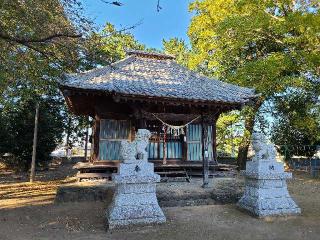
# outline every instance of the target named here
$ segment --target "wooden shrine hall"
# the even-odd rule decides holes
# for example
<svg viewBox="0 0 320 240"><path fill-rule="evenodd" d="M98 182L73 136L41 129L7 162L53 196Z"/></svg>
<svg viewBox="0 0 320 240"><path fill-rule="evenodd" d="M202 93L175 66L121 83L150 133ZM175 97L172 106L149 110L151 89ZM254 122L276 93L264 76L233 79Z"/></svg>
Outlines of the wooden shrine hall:
<svg viewBox="0 0 320 240"><path fill-rule="evenodd" d="M120 160L119 152L121 140L134 140L136 129L143 128L149 129L152 134L148 148L149 160L155 163L156 172L162 172L162 176L178 173L199 169L206 185L211 170L217 165L216 142L216 121L221 113L241 108L245 104L257 97L253 89L245 88L208 78L189 70L175 62L173 56L157 53L138 51L128 51L126 58L111 65L76 74L69 74L60 80L60 87L69 108L74 114L91 116L94 120L92 142L92 150L89 162L81 164L80 173L87 177L100 175L107 176L116 171Z"/></svg>

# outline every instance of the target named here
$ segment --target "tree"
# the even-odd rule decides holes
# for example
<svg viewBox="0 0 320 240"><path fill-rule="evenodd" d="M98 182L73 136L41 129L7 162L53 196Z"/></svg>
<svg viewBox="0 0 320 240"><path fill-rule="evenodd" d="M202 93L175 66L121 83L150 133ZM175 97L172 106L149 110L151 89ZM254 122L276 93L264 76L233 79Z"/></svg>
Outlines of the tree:
<svg viewBox="0 0 320 240"><path fill-rule="evenodd" d="M274 107L275 123L272 130L272 139L275 144L280 145L280 152L285 155L286 160L290 159L292 155L305 156L309 157L313 156L317 149L316 145L320 145L320 110L319 99L312 93L305 91L292 91L276 101Z"/></svg>
<svg viewBox="0 0 320 240"><path fill-rule="evenodd" d="M233 112L222 114L221 114L217 122L217 151L220 152L225 155L229 155L233 157L234 157L237 151L236 149L239 145L241 140L240 135L239 126L241 126L241 116L238 111L231 111Z"/></svg>
<svg viewBox="0 0 320 240"><path fill-rule="evenodd" d="M63 117L61 114L61 107L63 107L63 102L57 91L53 89L51 93L48 92L46 95L38 96L34 94L26 94L26 89L20 88L15 88L5 92L6 98L1 100L1 111L0 118L3 123L1 133L2 136L1 141L0 154L8 153L12 154L12 158L9 158L6 162L9 166L27 171L30 167L32 150L32 144L34 124L34 116L36 103L40 103L38 134L37 158L36 162L38 166L45 166L49 158L49 154L55 149L56 145L62 141L63 131ZM29 89L29 91L33 91L33 89Z"/></svg>
<svg viewBox="0 0 320 240"><path fill-rule="evenodd" d="M39 0L25 1L15 0L11 1L5 0L0 5L0 91L1 95L0 100L0 122L2 127L0 131L0 153L8 153L13 154L10 164L16 167L28 170L31 158L31 148L33 136L34 115L36 103L40 104L37 158L37 165L43 164L48 160L50 152L61 142L63 134L67 132L68 146L72 144L84 136L88 118L74 116L68 113L62 97L58 90L56 81L64 73L82 71L103 64L109 64L114 61L119 60L124 56L124 48L145 48L139 43L126 31L136 26L116 30L112 24L107 24L102 32L96 33L91 22L83 15L81 0L53 0L43 1ZM110 2L110 4L119 6L120 2Z"/></svg>
<svg viewBox="0 0 320 240"><path fill-rule="evenodd" d="M67 149L71 149L80 139L84 139L86 134L87 128L90 124L88 118L85 116L77 116L71 113L66 109L65 108L64 115L64 124L65 128L64 129L66 137L66 152L68 150Z"/></svg>
<svg viewBox="0 0 320 240"><path fill-rule="evenodd" d="M83 17L79 1L56 0L42 1L38 0L28 1L5 1L0 4L0 46L2 50L0 54L0 89L1 121L5 129L0 135L4 136L0 141L1 148L0 152L13 154L10 164L18 168L29 170L31 157L30 144L32 145L34 121L34 110L36 103L40 104L39 128L37 154L37 165L43 164L49 159L49 155L62 138L64 127L63 114L65 110L62 97L57 89L56 79L64 72L75 71L79 68L81 53L85 31L90 29L89 21Z"/></svg>
<svg viewBox="0 0 320 240"><path fill-rule="evenodd" d="M81 42L76 51L78 56L73 64L72 68L56 66L63 61L68 61L68 58L62 58L57 63L55 58L47 58L43 56L39 52L32 49L25 49L26 56L32 58L31 62L27 61L22 63L23 73L6 77L9 81L2 87L2 96L0 99L0 105L1 109L0 120L4 127L0 131L0 136L4 136L0 139L0 153L10 153L14 155L7 163L14 167L28 170L31 159L34 118L34 110L36 102L40 103L37 161L38 166L46 163L52 150L60 143L64 134L67 134L67 143L68 147L72 147L79 139L84 138L88 122L87 117L79 116L75 116L68 112L63 99L58 90L56 79L65 71L78 71L88 69L101 64L109 64L114 61L120 60L125 54L125 48L131 48L142 49L145 47L138 43L130 33L124 32L115 29L114 26L108 23L105 29L99 33L93 32L88 35L85 41ZM59 55L59 50L53 52ZM15 53L8 51L9 55ZM13 61L19 60L14 57Z"/></svg>
<svg viewBox="0 0 320 240"><path fill-rule="evenodd" d="M242 143L239 148L238 161L239 168L244 169L248 150L250 136L254 128L255 118L261 106L277 94L285 92L289 88L304 88L313 84L312 80L319 79L320 71L319 38L317 34L320 29L319 5L317 1L291 1L285 0L273 1L265 0L261 1L249 0L205 0L201 1L197 0L190 4L190 9L194 14L188 32L194 53L189 62L189 66L194 69L205 69L204 74L216 76L225 81L248 87L254 87L261 96L251 107L245 109L245 131Z"/></svg>
<svg viewBox="0 0 320 240"><path fill-rule="evenodd" d="M81 7L78 1L56 0L41 1L41 0L24 1L12 0L14 1L5 0L1 2L0 11L0 46L1 50L0 57L0 93L15 81L32 80L36 82L46 76L59 77L62 72L75 71L77 67L77 62L79 58L79 53L78 49L81 45L82 37L89 27L89 21L82 17L81 12Z"/></svg>
<svg viewBox="0 0 320 240"><path fill-rule="evenodd" d="M189 56L191 53L189 48L185 42L184 40L176 38L172 38L168 40L163 39L162 42L163 46L163 50L166 54L170 54L174 56L176 61L180 64L188 68Z"/></svg>
<svg viewBox="0 0 320 240"><path fill-rule="evenodd" d="M99 32L91 32L84 44L83 53L83 62L82 66L85 66L85 69L90 69L99 65L108 65L124 58L126 54L126 50L132 49L137 50L145 50L145 46L137 41L132 34L127 31L137 26L135 25L122 29L116 29L115 26L108 22L107 21L104 28Z"/></svg>

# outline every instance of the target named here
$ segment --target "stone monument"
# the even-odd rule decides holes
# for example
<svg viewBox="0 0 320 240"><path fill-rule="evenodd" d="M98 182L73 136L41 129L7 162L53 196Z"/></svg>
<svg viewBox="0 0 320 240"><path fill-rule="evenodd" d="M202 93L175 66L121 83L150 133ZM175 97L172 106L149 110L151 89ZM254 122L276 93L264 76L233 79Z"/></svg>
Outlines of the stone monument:
<svg viewBox="0 0 320 240"><path fill-rule="evenodd" d="M242 208L249 211L259 217L278 215L287 215L300 214L301 210L300 209L290 196L287 189L286 179L292 178L292 173L284 172L284 167L282 163L276 161L276 151L273 144L267 144L265 137L260 133L253 133L252 138L252 146L255 154L252 160L246 163L246 170L242 172L245 177L245 191L243 197L239 200L238 205Z"/></svg>
<svg viewBox="0 0 320 240"><path fill-rule="evenodd" d="M113 201L107 211L107 223L109 229L119 228L132 225L141 225L157 223L162 223L166 221L166 219L158 203L156 196L156 183L160 181L160 176L154 173L154 164L148 162L148 154L146 150L151 133L145 129L139 129L136 134L135 141L131 142L127 141L122 141L120 151L123 161L119 167L119 172L113 175L113 180L116 185Z"/></svg>

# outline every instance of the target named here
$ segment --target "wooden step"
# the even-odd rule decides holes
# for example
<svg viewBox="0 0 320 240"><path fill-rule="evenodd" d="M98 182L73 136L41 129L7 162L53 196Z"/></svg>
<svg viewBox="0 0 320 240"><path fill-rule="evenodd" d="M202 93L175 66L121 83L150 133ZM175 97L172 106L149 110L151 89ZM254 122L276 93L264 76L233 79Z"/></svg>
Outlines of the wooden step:
<svg viewBox="0 0 320 240"><path fill-rule="evenodd" d="M182 182L180 181L186 182L184 181L190 182L190 178L186 177L163 177L165 178L161 178L160 182Z"/></svg>
<svg viewBox="0 0 320 240"><path fill-rule="evenodd" d="M161 172L155 172L156 174L163 175L179 175L184 174L185 175L188 173L185 171L173 171L163 172L159 171Z"/></svg>
<svg viewBox="0 0 320 240"><path fill-rule="evenodd" d="M112 174L106 173L77 173L76 178L80 181L83 179L111 179Z"/></svg>

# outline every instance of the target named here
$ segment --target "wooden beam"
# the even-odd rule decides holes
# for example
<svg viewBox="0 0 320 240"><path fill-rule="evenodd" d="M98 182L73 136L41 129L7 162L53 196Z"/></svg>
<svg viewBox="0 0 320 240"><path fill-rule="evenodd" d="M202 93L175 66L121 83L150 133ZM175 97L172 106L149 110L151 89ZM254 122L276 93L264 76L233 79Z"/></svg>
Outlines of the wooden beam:
<svg viewBox="0 0 320 240"><path fill-rule="evenodd" d="M142 110L142 113L144 117L148 120L152 120L159 121L158 118L159 118L164 121L175 121L173 122L181 121L184 123L188 122L198 117L201 114L177 114L169 112L167 113L156 113L148 112L144 110Z"/></svg>
<svg viewBox="0 0 320 240"><path fill-rule="evenodd" d="M198 100L184 99L165 97L147 96L127 94L116 94L109 92L95 90L72 88L73 87L59 86L66 99L69 98L70 104L68 104L71 109L78 114L83 114L87 115L93 105L97 105L100 103L110 105L112 102L118 104L116 110L120 110L119 105L125 106L123 103L138 103L145 108L150 112L162 112L159 106L164 107L168 110L163 112L165 112L195 114L205 113L217 111L219 109L224 112L234 109L238 109L242 107L243 103L234 102L230 103L221 101L214 101ZM108 99L108 101L104 101L103 99ZM178 106L180 110L176 110ZM150 108L154 110L149 111ZM85 104L85 107L81 106Z"/></svg>

